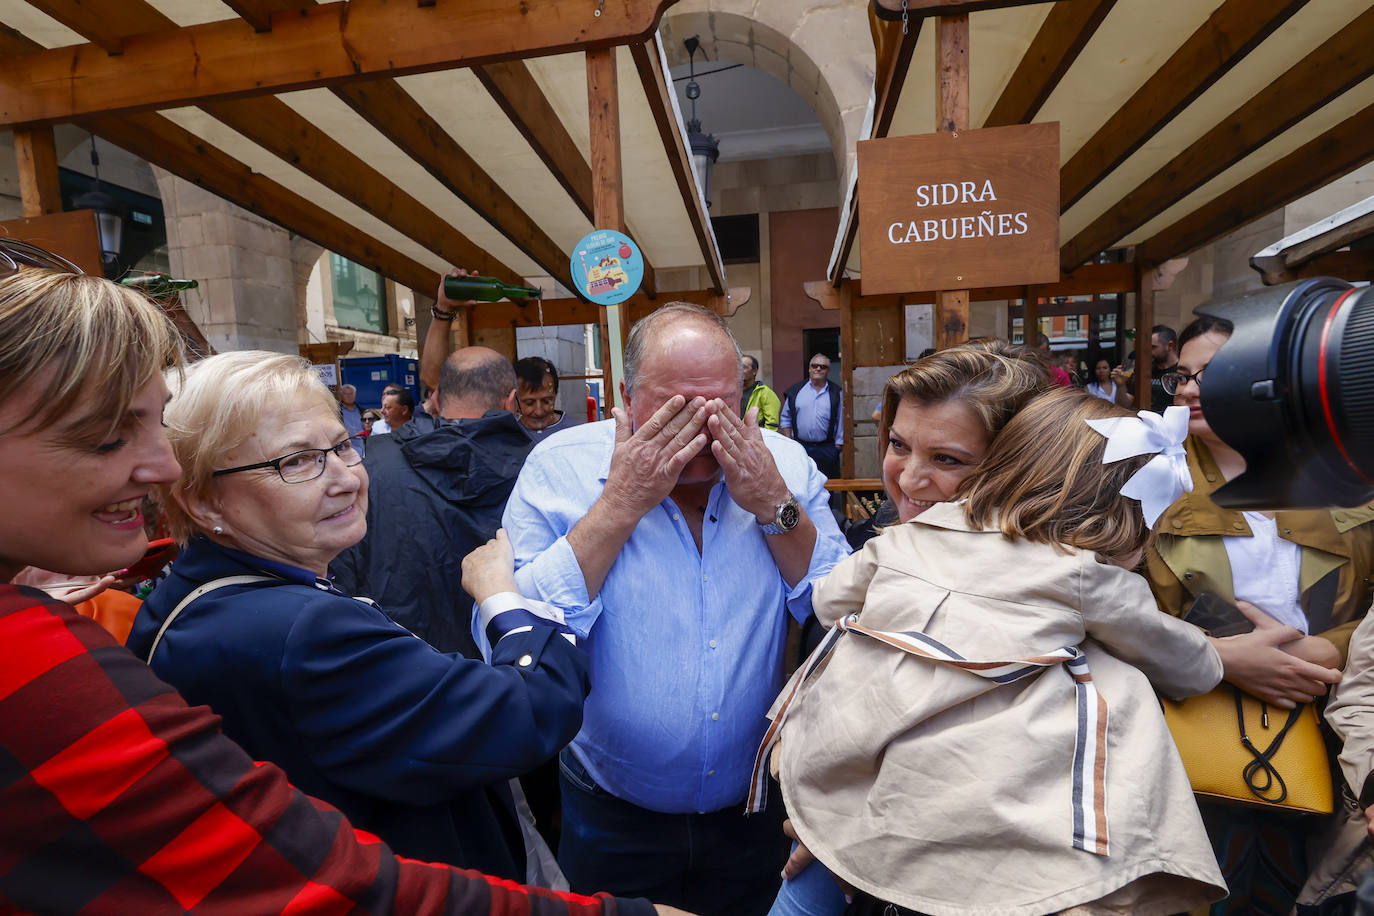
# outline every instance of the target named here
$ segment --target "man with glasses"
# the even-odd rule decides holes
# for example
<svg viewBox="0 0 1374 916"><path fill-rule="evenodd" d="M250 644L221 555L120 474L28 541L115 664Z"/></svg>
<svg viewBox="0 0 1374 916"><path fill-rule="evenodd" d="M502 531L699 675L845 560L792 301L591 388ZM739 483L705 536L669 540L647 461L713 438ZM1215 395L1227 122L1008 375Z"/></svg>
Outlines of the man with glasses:
<svg viewBox="0 0 1374 916"><path fill-rule="evenodd" d="M821 471L829 478L841 477L841 450L843 443L843 411L840 386L828 380L831 362L826 355L818 353L811 357L808 367L808 380L796 383L785 391L778 429L782 434L798 440Z"/></svg>

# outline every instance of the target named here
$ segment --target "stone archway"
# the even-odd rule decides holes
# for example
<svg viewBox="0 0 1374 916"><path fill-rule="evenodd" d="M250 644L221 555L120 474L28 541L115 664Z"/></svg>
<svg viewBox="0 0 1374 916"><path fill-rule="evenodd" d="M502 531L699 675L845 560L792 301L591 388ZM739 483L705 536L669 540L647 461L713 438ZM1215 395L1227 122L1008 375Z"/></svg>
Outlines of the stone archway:
<svg viewBox="0 0 1374 916"><path fill-rule="evenodd" d="M824 3L806 0L682 0L664 17L660 30L670 65L675 66L688 62L682 40L698 34L711 60L753 66L786 84L813 108L829 136L838 172L843 183L852 164L856 141L860 140L874 76L874 51L869 30L867 3L852 0Z"/></svg>

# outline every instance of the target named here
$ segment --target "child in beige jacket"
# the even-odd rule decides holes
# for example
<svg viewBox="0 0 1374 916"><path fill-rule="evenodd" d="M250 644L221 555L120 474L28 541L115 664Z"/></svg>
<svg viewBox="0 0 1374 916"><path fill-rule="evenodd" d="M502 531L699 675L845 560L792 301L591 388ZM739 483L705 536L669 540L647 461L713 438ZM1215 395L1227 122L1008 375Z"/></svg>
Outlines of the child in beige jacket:
<svg viewBox="0 0 1374 916"><path fill-rule="evenodd" d="M1132 415L1077 390L1041 394L1013 417L960 491L961 502L939 503L871 541L817 586L812 604L819 619L836 628L786 687L771 713L783 794L796 836L832 873L862 893L851 912L1032 916L1062 912L1145 916L1180 912L1223 896L1226 890L1154 691L1178 698L1207 691L1222 679L1221 660L1200 629L1158 612L1145 581L1132 572L1151 534L1138 504L1120 492L1149 455L1104 464L1107 440L1086 423Z"/></svg>

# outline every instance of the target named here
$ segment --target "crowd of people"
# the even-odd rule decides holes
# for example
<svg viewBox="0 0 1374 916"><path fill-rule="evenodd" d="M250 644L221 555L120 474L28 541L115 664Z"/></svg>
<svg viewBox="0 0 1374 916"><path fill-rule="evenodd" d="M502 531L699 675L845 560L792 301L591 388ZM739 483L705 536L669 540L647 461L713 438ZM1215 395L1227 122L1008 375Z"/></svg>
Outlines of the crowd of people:
<svg viewBox="0 0 1374 916"><path fill-rule="evenodd" d="M626 342L622 406L605 421L571 425L555 407L559 377L551 363L446 343L457 305L439 296L420 368L436 395L425 409L393 390L367 437L354 391L334 396L296 356L230 351L185 366L173 326L147 299L30 246L0 240L0 491L9 509L0 528L0 812L0 911L47 913L677 913L765 915L1281 913L1346 901L1370 846L1364 810L1374 801L1374 624L1367 623L1374 563L1374 510L1235 512L1209 497L1245 468L1201 412L1203 376L1233 330L1217 318L1194 321L1154 359L1167 412L1134 414L1124 370L1100 359L1083 391L1043 351L989 339L929 353L888 380L878 417L885 515L859 530L842 532L827 490L843 439L842 403L823 353L811 356L806 379L776 396L715 312L673 302L633 325ZM1278 711L1323 704L1348 801L1327 818L1196 800L1157 699L1204 695L1225 682ZM124 645L66 603L114 585L144 552L152 505L181 547L134 617ZM1253 628L1218 637L1181 618L1200 594L1232 604ZM794 670L789 635L808 624L818 644ZM1132 489L1159 460L1173 489Z"/></svg>

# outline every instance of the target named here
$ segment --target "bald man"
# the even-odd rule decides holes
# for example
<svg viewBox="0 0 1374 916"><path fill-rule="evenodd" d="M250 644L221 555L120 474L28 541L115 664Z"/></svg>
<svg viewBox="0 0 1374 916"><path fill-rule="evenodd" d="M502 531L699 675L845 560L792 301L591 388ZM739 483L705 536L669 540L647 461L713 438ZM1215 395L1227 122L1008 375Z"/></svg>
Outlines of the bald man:
<svg viewBox="0 0 1374 916"><path fill-rule="evenodd" d="M330 564L336 583L349 594L371 597L396 621L440 650L479 657L469 628L472 600L460 591L461 561L468 552L495 536L508 495L533 443L513 413L517 387L515 371L507 358L483 346L457 349L443 362L438 379L439 420L432 430L413 423L369 443L365 463L370 479L367 536Z"/></svg>
<svg viewBox="0 0 1374 916"><path fill-rule="evenodd" d="M527 461L506 508L505 525L514 546L521 594L559 606L570 629L586 639L593 685L580 733L561 755L563 815L559 859L572 887L630 888L703 916L763 916L776 895L788 845L780 830L781 805L747 818L742 814L753 756L767 723L765 714L782 684L787 617L809 618L811 587L849 552L828 508L825 479L799 444L758 426L754 416L739 417L741 353L729 329L715 313L687 303L671 303L637 322L627 338L621 407L615 419L578 426L541 442Z"/></svg>

